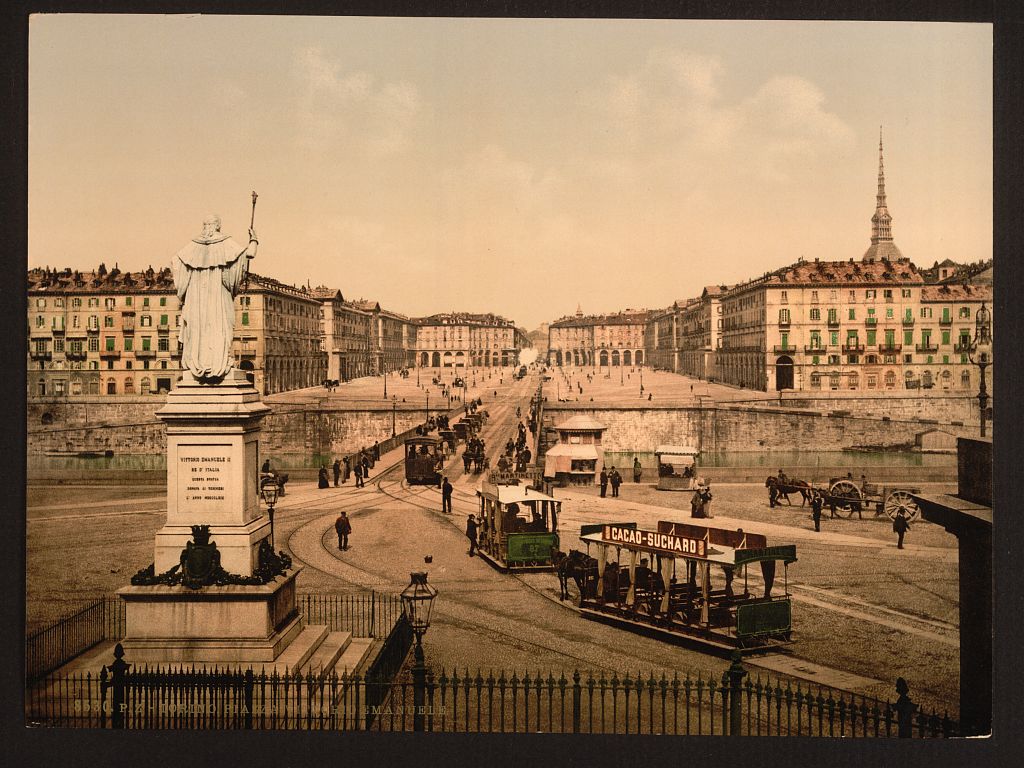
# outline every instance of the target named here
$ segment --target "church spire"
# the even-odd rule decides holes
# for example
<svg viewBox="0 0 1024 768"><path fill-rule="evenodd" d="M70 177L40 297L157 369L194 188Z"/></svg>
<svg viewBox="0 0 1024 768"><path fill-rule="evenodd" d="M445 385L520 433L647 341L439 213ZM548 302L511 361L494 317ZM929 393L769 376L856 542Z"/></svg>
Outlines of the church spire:
<svg viewBox="0 0 1024 768"><path fill-rule="evenodd" d="M891 216L887 210L885 186L882 129L880 125L879 138L879 160L876 199L876 210L871 219L872 223L871 245L863 257L863 261L873 261L877 259L898 259L903 257L893 241L891 226Z"/></svg>

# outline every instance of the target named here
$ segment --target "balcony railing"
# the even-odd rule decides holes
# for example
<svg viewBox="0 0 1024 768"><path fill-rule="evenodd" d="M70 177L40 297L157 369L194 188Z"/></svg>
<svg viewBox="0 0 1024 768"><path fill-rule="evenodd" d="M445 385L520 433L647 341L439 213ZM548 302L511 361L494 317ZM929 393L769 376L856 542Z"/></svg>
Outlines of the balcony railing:
<svg viewBox="0 0 1024 768"><path fill-rule="evenodd" d="M169 324L164 323L166 324L158 324L157 327L157 331L163 333L169 332Z"/></svg>
<svg viewBox="0 0 1024 768"><path fill-rule="evenodd" d="M839 327L841 321L836 317L829 317L826 322L828 327Z"/></svg>
<svg viewBox="0 0 1024 768"><path fill-rule="evenodd" d="M902 324L905 326L913 326L915 323L915 318L911 317L904 316L902 319Z"/></svg>
<svg viewBox="0 0 1024 768"><path fill-rule="evenodd" d="M138 350L135 350L134 354L137 359L152 359L156 357L156 350L150 349L142 349Z"/></svg>
<svg viewBox="0 0 1024 768"><path fill-rule="evenodd" d="M778 327L790 327L790 320L787 316L786 318L780 317L778 321Z"/></svg>
<svg viewBox="0 0 1024 768"><path fill-rule="evenodd" d="M878 348L880 353L884 355L891 355L900 353L902 350L902 345L898 344L894 344L882 343Z"/></svg>
<svg viewBox="0 0 1024 768"><path fill-rule="evenodd" d="M963 342L958 342L954 347L954 352L958 354L971 354L973 350L972 349L972 345L969 341L965 343Z"/></svg>
<svg viewBox="0 0 1024 768"><path fill-rule="evenodd" d="M30 359L36 360L47 361L52 359L52 352L48 350L42 351L33 349L29 351Z"/></svg>
<svg viewBox="0 0 1024 768"><path fill-rule="evenodd" d="M65 353L66 358L69 360L84 360L87 358L87 354L86 350L82 349L77 351L68 349Z"/></svg>
<svg viewBox="0 0 1024 768"><path fill-rule="evenodd" d="M58 327L53 327L51 330L52 334L57 335L65 334L65 327L62 325Z"/></svg>
<svg viewBox="0 0 1024 768"><path fill-rule="evenodd" d="M97 333L101 330L98 324L94 325L89 325L86 329L88 333Z"/></svg>
<svg viewBox="0 0 1024 768"><path fill-rule="evenodd" d="M867 317L864 321L866 326L877 326L878 319L874 317Z"/></svg>
<svg viewBox="0 0 1024 768"><path fill-rule="evenodd" d="M134 318L129 322L126 318L122 325L122 333L135 333L135 327Z"/></svg>
<svg viewBox="0 0 1024 768"><path fill-rule="evenodd" d="M806 345L804 348L805 353L816 354L824 354L826 351L826 347L819 344L820 345Z"/></svg>
<svg viewBox="0 0 1024 768"><path fill-rule="evenodd" d="M864 345L856 342L851 344L849 343L842 345L842 352L845 354L863 354L865 350Z"/></svg>
<svg viewBox="0 0 1024 768"><path fill-rule="evenodd" d="M948 327L952 325L953 321L952 317L943 317L939 319L939 325Z"/></svg>
<svg viewBox="0 0 1024 768"><path fill-rule="evenodd" d="M919 344L915 347L917 353L936 353L938 350L938 345L930 342Z"/></svg>
<svg viewBox="0 0 1024 768"><path fill-rule="evenodd" d="M797 350L796 346L792 345L775 345L773 349L776 354L783 353L795 353Z"/></svg>
<svg viewBox="0 0 1024 768"><path fill-rule="evenodd" d="M114 350L102 349L99 353L100 359L119 359L121 356L121 350Z"/></svg>

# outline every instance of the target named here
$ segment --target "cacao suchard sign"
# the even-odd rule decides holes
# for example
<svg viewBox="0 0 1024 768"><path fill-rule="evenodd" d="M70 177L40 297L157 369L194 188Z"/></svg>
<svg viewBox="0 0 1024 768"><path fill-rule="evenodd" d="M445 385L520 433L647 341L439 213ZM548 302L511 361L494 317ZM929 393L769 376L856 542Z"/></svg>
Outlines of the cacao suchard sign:
<svg viewBox="0 0 1024 768"><path fill-rule="evenodd" d="M643 530L612 525L605 525L602 529L602 540L610 543L619 544L652 551L703 558L707 553L705 539L680 536L674 534Z"/></svg>

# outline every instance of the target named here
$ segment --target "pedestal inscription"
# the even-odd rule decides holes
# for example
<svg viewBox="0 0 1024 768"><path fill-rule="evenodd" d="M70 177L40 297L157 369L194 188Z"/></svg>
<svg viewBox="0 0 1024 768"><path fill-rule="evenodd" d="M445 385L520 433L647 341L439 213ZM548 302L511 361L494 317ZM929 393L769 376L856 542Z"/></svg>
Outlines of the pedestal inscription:
<svg viewBox="0 0 1024 768"><path fill-rule="evenodd" d="M180 445L178 451L177 490L180 508L188 509L198 519L208 515L220 515L228 499L231 466L230 445L221 446L213 445L196 446Z"/></svg>

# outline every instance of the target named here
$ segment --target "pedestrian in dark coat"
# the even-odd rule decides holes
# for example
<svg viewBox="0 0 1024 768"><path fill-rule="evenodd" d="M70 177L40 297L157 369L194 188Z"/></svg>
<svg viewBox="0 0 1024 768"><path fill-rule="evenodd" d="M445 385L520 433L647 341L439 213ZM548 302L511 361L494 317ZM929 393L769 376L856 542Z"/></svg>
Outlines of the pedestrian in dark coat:
<svg viewBox="0 0 1024 768"><path fill-rule="evenodd" d="M335 459L332 466L333 471L333 475L334 487L338 487L340 479L341 473L341 467L340 460Z"/></svg>
<svg viewBox="0 0 1024 768"><path fill-rule="evenodd" d="M622 482L622 477L616 468L612 467L609 477L612 489L612 497L619 497L619 488Z"/></svg>
<svg viewBox="0 0 1024 768"><path fill-rule="evenodd" d="M364 478L368 478L369 476L370 461L368 456L364 453L361 457L360 461L362 468L362 473Z"/></svg>
<svg viewBox="0 0 1024 768"><path fill-rule="evenodd" d="M322 465L318 473L318 487L321 489L330 488L326 466Z"/></svg>
<svg viewBox="0 0 1024 768"><path fill-rule="evenodd" d="M642 466L640 461L638 457L634 457L633 472L634 483L639 483L641 479L642 473Z"/></svg>
<svg viewBox="0 0 1024 768"><path fill-rule="evenodd" d="M820 533L820 523L822 515L823 500L820 494L815 493L811 501L812 518L814 522L815 531Z"/></svg>
<svg viewBox="0 0 1024 768"><path fill-rule="evenodd" d="M373 446L373 458L374 462L379 461L380 459L380 451L379 442L375 442Z"/></svg>
<svg viewBox="0 0 1024 768"><path fill-rule="evenodd" d="M600 497L605 498L606 494L609 477L607 473L603 467L599 475L600 491Z"/></svg>
<svg viewBox="0 0 1024 768"><path fill-rule="evenodd" d="M338 549L343 551L348 549L348 537L351 532L351 525L346 512L342 511L336 522L335 526L338 537Z"/></svg>
<svg viewBox="0 0 1024 768"><path fill-rule="evenodd" d="M355 472L355 488L364 487L363 470L363 464L357 461L355 465L354 474Z"/></svg>
<svg viewBox="0 0 1024 768"><path fill-rule="evenodd" d="M347 482L351 474L352 468L351 464L352 464L350 456L346 456L343 461L344 465L344 471L342 481L343 484Z"/></svg>
<svg viewBox="0 0 1024 768"><path fill-rule="evenodd" d="M477 546L478 527L477 522L473 514L469 514L466 526L466 536L469 540L470 543L469 556L473 556Z"/></svg>
<svg viewBox="0 0 1024 768"><path fill-rule="evenodd" d="M900 549L904 548L903 544L905 533L910 527L910 523L906 518L902 510L899 510L893 522L893 531L897 533L898 539L897 547Z"/></svg>
<svg viewBox="0 0 1024 768"><path fill-rule="evenodd" d="M452 501L453 487L447 476L443 478L441 489L442 491L442 513L452 514Z"/></svg>

